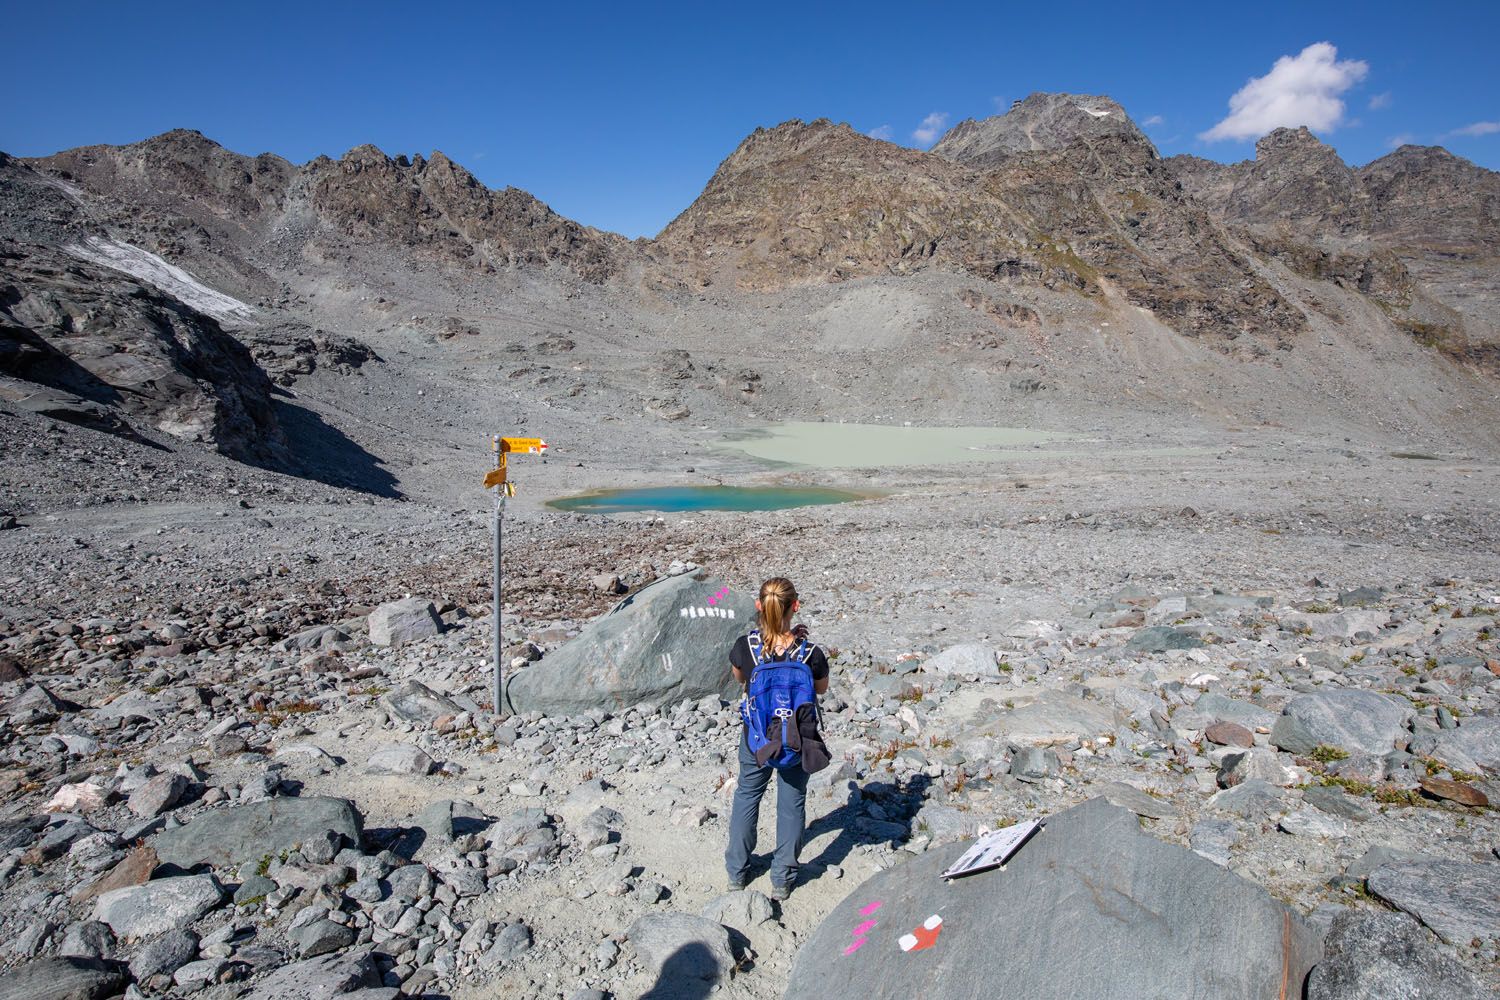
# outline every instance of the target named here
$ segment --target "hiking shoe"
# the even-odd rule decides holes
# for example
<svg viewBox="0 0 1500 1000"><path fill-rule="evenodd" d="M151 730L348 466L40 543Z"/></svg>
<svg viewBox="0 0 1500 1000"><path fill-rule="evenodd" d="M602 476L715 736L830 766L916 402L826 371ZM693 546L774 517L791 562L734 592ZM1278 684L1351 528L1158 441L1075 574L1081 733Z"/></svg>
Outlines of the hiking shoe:
<svg viewBox="0 0 1500 1000"><path fill-rule="evenodd" d="M774 901L781 902L788 900L792 890L791 885L773 885L770 895L770 899Z"/></svg>
<svg viewBox="0 0 1500 1000"><path fill-rule="evenodd" d="M743 891L747 886L746 882L742 879L731 878L728 882L728 892L734 892Z"/></svg>

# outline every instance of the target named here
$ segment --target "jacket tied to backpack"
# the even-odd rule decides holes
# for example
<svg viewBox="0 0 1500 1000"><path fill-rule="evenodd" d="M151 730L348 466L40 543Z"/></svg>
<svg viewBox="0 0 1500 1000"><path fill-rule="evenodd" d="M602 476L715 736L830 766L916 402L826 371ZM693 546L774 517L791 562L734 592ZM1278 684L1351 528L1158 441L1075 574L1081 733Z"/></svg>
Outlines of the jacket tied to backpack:
<svg viewBox="0 0 1500 1000"><path fill-rule="evenodd" d="M815 773L830 764L830 753L818 730L820 720L812 671L808 661L815 647L803 638L774 660L764 645L758 630L752 630L746 638L754 666L740 707L747 745L760 765L783 769L799 766L808 773Z"/></svg>

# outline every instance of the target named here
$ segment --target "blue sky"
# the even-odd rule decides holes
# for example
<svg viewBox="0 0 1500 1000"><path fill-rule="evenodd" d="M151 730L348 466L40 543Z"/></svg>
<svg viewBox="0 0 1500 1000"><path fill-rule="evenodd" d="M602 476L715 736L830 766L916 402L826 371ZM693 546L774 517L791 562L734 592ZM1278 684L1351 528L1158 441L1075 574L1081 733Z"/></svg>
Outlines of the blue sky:
<svg viewBox="0 0 1500 1000"><path fill-rule="evenodd" d="M906 145L924 147L955 121L992 115L1033 90L1107 94L1120 101L1163 151L1237 161L1253 155L1253 132L1270 123L1311 123L1351 163L1364 164L1403 141L1441 145L1492 169L1500 168L1500 3L1319 3L1236 5L1214 12L1208 4L794 3L729 4L338 2L185 3L0 0L9 39L6 95L0 105L0 150L35 156L83 144L132 142L175 127L195 128L240 153L274 152L297 162L371 142L392 154L443 151L491 186L525 188L569 218L632 236L653 235L694 199L719 162L754 128L794 118L831 118Z"/></svg>

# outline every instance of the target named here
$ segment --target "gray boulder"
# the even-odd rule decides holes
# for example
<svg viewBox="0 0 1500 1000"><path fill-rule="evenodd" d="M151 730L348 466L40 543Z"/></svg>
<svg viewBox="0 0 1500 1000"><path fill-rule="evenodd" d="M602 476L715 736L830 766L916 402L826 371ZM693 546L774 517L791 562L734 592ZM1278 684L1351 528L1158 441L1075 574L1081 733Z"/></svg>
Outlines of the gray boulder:
<svg viewBox="0 0 1500 1000"><path fill-rule="evenodd" d="M1456 728L1442 731L1437 737L1430 755L1450 766L1469 771L1478 771L1481 767L1500 772L1500 716L1470 716L1460 720Z"/></svg>
<svg viewBox="0 0 1500 1000"><path fill-rule="evenodd" d="M1169 800L1158 799L1140 789L1123 782L1110 782L1097 787L1097 793L1112 804L1130 811L1141 817L1156 819L1161 819L1176 815L1177 811Z"/></svg>
<svg viewBox="0 0 1500 1000"><path fill-rule="evenodd" d="M1014 856L1004 871L994 870L945 883L938 875L970 845L963 844L935 850L871 877L828 915L797 954L785 996L788 1000L812 1000L829 996L910 997L1086 997L1106 995L1115 1000L1200 996L1247 997L1300 996L1305 978L1322 953L1320 934L1297 914L1254 885L1187 850L1144 835L1135 816L1098 798L1053 816L1045 828ZM935 915L942 921L934 947L904 953L897 942ZM854 929L867 919L876 920L859 949L845 957Z"/></svg>
<svg viewBox="0 0 1500 1000"><path fill-rule="evenodd" d="M95 905L95 919L107 924L118 938L141 938L163 934L170 930L190 924L222 903L225 891L211 874L157 879L141 885L110 891L99 896Z"/></svg>
<svg viewBox="0 0 1500 1000"><path fill-rule="evenodd" d="M1283 627L1307 631L1317 639L1351 639L1361 632L1377 634L1390 617L1381 611L1346 611L1334 613L1296 613L1285 616L1282 620Z"/></svg>
<svg viewBox="0 0 1500 1000"><path fill-rule="evenodd" d="M72 924L67 928L57 950L59 956L83 958L114 958L114 936L107 926L97 921L80 921Z"/></svg>
<svg viewBox="0 0 1500 1000"><path fill-rule="evenodd" d="M1325 940L1325 959L1315 967L1308 981L1307 1000L1484 1000L1491 996L1461 965L1439 952L1426 932L1406 914L1350 909L1335 915Z"/></svg>
<svg viewBox="0 0 1500 1000"><path fill-rule="evenodd" d="M1054 689L1041 692L1034 701L1001 715L993 728L1016 745L1052 745L1070 742L1077 739L1090 739L1113 732L1119 721L1114 709L1095 699L1086 699Z"/></svg>
<svg viewBox="0 0 1500 1000"><path fill-rule="evenodd" d="M1194 852L1210 861L1223 867L1227 867L1230 861L1232 848L1242 840L1241 833L1232 821L1217 819L1200 820L1190 831L1190 845Z"/></svg>
<svg viewBox="0 0 1500 1000"><path fill-rule="evenodd" d="M1253 748L1242 752L1225 754L1216 779L1221 788L1231 788L1250 780L1259 780L1274 785L1286 787L1295 784L1298 779L1297 772L1284 763L1276 751L1266 748Z"/></svg>
<svg viewBox="0 0 1500 1000"><path fill-rule="evenodd" d="M701 916L716 923L747 933L774 917L773 906L769 898L759 891L747 889L733 892L720 896L706 904L701 911Z"/></svg>
<svg viewBox="0 0 1500 1000"><path fill-rule="evenodd" d="M363 824L358 810L347 800L328 797L281 797L204 813L187 824L158 834L153 844L160 862L188 869L201 865L221 867L277 855L332 830L352 845L360 844Z"/></svg>
<svg viewBox="0 0 1500 1000"><path fill-rule="evenodd" d="M978 643L968 643L950 647L930 658L921 665L924 673L942 676L999 676L997 653L993 647Z"/></svg>
<svg viewBox="0 0 1500 1000"><path fill-rule="evenodd" d="M1282 716L1290 725L1278 720L1271 737L1272 743L1288 752L1306 754L1321 744L1376 755L1390 753L1414 713L1412 706L1404 700L1370 691L1356 690L1339 690L1300 695L1288 702Z"/></svg>
<svg viewBox="0 0 1500 1000"><path fill-rule="evenodd" d="M533 942L532 932L526 924L517 921L506 926L497 933L491 947L480 959L481 965L488 967L501 966L513 961L531 949Z"/></svg>
<svg viewBox="0 0 1500 1000"><path fill-rule="evenodd" d="M383 696L380 703L389 713L404 722L429 726L440 717L458 714L464 710L453 700L415 680L409 680L400 688Z"/></svg>
<svg viewBox="0 0 1500 1000"><path fill-rule="evenodd" d="M1248 778L1239 784L1216 793L1210 797L1207 803L1209 807L1243 817L1263 820L1281 815L1289 811L1286 795L1280 788L1258 778Z"/></svg>
<svg viewBox="0 0 1500 1000"><path fill-rule="evenodd" d="M121 963L91 959L63 957L34 960L0 975L0 1000L103 1000L122 992L128 979Z"/></svg>
<svg viewBox="0 0 1500 1000"><path fill-rule="evenodd" d="M1276 713L1253 703L1230 698L1215 692L1208 692L1199 697L1192 707L1193 711L1215 720L1222 720L1238 724L1252 730L1273 725L1277 718Z"/></svg>
<svg viewBox="0 0 1500 1000"><path fill-rule="evenodd" d="M1054 750L1034 746L1021 748L1010 761L1009 774L1023 781L1034 782L1055 776L1061 772L1060 759Z"/></svg>
<svg viewBox="0 0 1500 1000"><path fill-rule="evenodd" d="M752 594L734 589L720 596L726 584L701 572L661 579L630 595L607 613L588 625L578 637L528 668L507 675L503 698L507 710L518 714L537 710L550 715L579 715L593 709L621 710L642 702L665 703L710 696L733 697L739 691L728 668L728 654L735 639L757 625Z"/></svg>
<svg viewBox="0 0 1500 1000"><path fill-rule="evenodd" d="M368 617L368 625L371 642L378 646L387 647L398 646L440 634L444 628L432 602L420 598L409 597L380 605Z"/></svg>
<svg viewBox="0 0 1500 1000"><path fill-rule="evenodd" d="M383 747L372 753L368 759L365 770L369 775L390 775L423 776L431 774L436 768L436 764L430 756L419 747L408 744L397 744Z"/></svg>
<svg viewBox="0 0 1500 1000"><path fill-rule="evenodd" d="M179 968L193 960L198 955L199 939L197 935L184 929L173 929L145 943L136 953L130 964L130 972L136 980L144 981L155 975L171 976Z"/></svg>
<svg viewBox="0 0 1500 1000"><path fill-rule="evenodd" d="M1380 867L1369 875L1367 882L1370 891L1400 909L1413 915L1449 944L1467 946L1474 938L1487 939L1500 937L1500 864L1432 860L1397 862Z"/></svg>
<svg viewBox="0 0 1500 1000"><path fill-rule="evenodd" d="M1384 589L1368 586L1361 586L1345 591L1341 591L1337 597L1338 603L1344 607L1363 607L1381 602L1385 596Z"/></svg>
<svg viewBox="0 0 1500 1000"><path fill-rule="evenodd" d="M1432 856L1379 844L1368 849L1358 858L1349 864L1344 873L1350 877L1365 880L1373 872L1387 865L1398 862L1427 861L1441 860Z"/></svg>
<svg viewBox="0 0 1500 1000"><path fill-rule="evenodd" d="M188 779L180 774L170 772L157 775L131 793L128 800L128 807L135 815L145 818L153 817L175 806L190 786Z"/></svg>
<svg viewBox="0 0 1500 1000"><path fill-rule="evenodd" d="M294 946L300 957L309 958L340 950L353 944L356 936L353 929L326 919L312 921L289 932L288 939Z"/></svg>
<svg viewBox="0 0 1500 1000"><path fill-rule="evenodd" d="M1170 626L1157 625L1140 629L1127 641L1126 648L1133 651L1152 653L1201 648L1206 644L1195 635Z"/></svg>
<svg viewBox="0 0 1500 1000"><path fill-rule="evenodd" d="M633 922L627 932L641 965L657 978L657 985L648 995L654 997L703 997L716 984L726 983L735 965L729 934L724 926L708 918L679 912L645 914Z"/></svg>
<svg viewBox="0 0 1500 1000"><path fill-rule="evenodd" d="M285 1000L294 996L300 1000L327 1000L366 987L380 987L380 976L373 960L366 951L342 954L332 953L281 967L257 983L244 1000Z"/></svg>

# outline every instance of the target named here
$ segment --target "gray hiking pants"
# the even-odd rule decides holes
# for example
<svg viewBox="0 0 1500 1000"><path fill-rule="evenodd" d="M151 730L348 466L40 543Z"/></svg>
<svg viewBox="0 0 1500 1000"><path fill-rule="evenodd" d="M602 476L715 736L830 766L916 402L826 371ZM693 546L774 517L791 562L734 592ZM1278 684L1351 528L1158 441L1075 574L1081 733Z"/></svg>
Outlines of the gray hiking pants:
<svg viewBox="0 0 1500 1000"><path fill-rule="evenodd" d="M750 856L755 848L761 799L773 775L777 777L776 810L777 842L770 873L773 884L783 886L794 885L798 872L798 856L805 830L805 800L808 775L799 765L783 770L758 765L742 734L739 744L739 776L731 813L729 839L725 857L726 869L731 881L748 881Z"/></svg>

